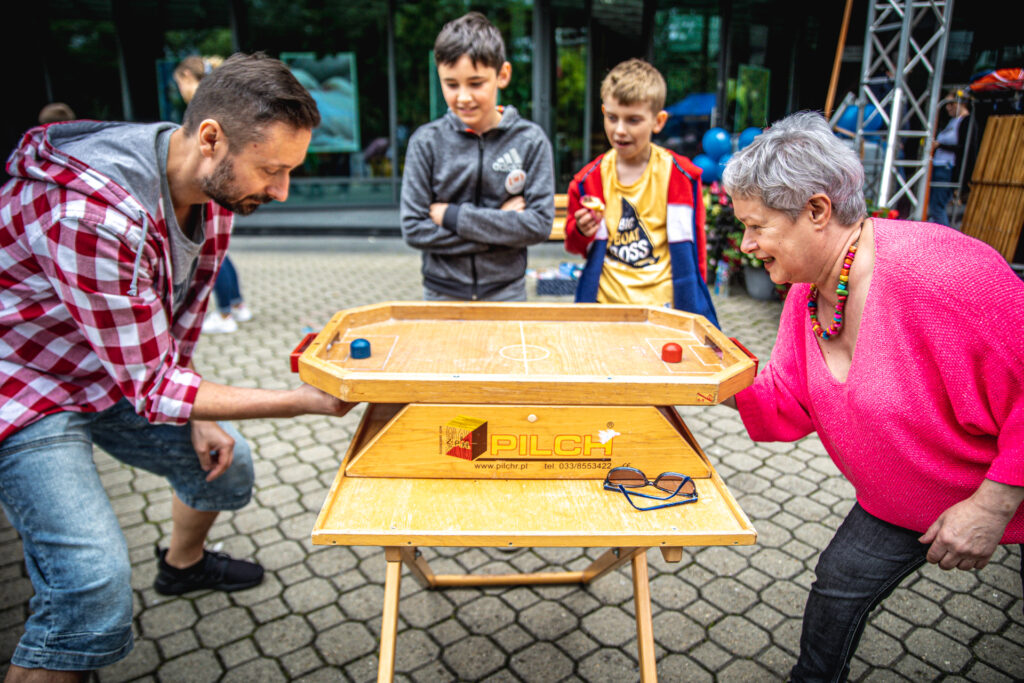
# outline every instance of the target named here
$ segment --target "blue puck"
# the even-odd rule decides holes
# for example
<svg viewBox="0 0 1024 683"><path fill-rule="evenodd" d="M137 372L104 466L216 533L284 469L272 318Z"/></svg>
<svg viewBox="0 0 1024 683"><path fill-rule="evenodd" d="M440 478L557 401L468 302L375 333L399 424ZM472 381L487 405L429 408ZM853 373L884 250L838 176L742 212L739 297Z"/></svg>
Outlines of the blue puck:
<svg viewBox="0 0 1024 683"><path fill-rule="evenodd" d="M369 341L362 338L353 340L350 344L350 357L354 359L361 359L370 357L371 353L371 349Z"/></svg>

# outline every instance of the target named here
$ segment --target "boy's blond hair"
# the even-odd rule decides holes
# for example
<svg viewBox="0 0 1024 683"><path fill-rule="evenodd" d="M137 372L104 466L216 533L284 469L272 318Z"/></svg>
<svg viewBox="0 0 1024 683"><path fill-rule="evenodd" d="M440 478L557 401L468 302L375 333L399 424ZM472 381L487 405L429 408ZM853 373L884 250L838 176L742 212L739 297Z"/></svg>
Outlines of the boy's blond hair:
<svg viewBox="0 0 1024 683"><path fill-rule="evenodd" d="M626 106L647 103L655 114L663 109L666 97L667 84L660 72L649 63L637 58L633 58L618 64L608 73L602 82L600 93L602 100L613 98L619 103Z"/></svg>

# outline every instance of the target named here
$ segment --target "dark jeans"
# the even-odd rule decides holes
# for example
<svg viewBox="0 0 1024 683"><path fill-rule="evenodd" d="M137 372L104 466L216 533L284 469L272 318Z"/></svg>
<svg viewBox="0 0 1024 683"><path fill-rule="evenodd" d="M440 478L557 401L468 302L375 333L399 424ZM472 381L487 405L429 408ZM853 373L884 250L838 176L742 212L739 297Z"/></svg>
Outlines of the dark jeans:
<svg viewBox="0 0 1024 683"><path fill-rule="evenodd" d="M919 542L920 533L890 524L874 517L856 503L819 559L804 615L798 660L790 675L790 681L841 681L848 677L850 660L857 647L871 610L893 591L906 576L925 563L928 546ZM1021 577L1024 591L1024 556L1022 556Z"/></svg>
<svg viewBox="0 0 1024 683"><path fill-rule="evenodd" d="M229 257L225 256L214 285L214 293L218 310L223 314L229 313L232 306L241 303L243 299L241 293L237 273Z"/></svg>
<svg viewBox="0 0 1024 683"><path fill-rule="evenodd" d="M948 166L933 166L931 180L932 184L929 195L928 212L928 221L949 226L947 207L953 193L953 187L936 187L936 183L949 184L952 180L953 167Z"/></svg>

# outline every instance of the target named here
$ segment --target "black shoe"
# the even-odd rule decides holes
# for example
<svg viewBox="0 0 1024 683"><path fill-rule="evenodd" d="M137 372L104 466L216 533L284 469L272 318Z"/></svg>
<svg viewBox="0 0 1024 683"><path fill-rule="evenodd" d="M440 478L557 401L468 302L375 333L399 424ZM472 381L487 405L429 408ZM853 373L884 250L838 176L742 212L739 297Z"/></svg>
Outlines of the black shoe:
<svg viewBox="0 0 1024 683"><path fill-rule="evenodd" d="M156 547L156 555L158 559L158 573L153 585L157 592L164 595L178 595L196 590L207 589L219 590L229 592L247 589L262 583L264 571L261 565L251 562L233 559L225 553L204 550L203 558L192 566L182 569L174 568L165 562L167 550Z"/></svg>

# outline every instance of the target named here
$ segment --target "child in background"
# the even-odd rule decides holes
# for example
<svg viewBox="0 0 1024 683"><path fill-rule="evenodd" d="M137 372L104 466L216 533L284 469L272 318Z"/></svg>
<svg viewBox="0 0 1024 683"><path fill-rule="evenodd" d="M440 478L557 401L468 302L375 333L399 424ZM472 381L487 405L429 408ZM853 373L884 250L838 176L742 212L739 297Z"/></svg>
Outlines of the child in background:
<svg viewBox="0 0 1024 683"><path fill-rule="evenodd" d="M214 288L217 310L208 312L202 326L202 332L209 334L223 334L237 331L239 322L246 322L252 319L252 312L245 303L242 296L237 272L230 258L226 255L218 273ZM202 78L223 62L223 58L216 56L205 57L191 56L186 58L174 69L173 76L183 100L186 104L190 102Z"/></svg>
<svg viewBox="0 0 1024 683"><path fill-rule="evenodd" d="M526 299L525 277L527 246L545 241L550 234L554 213L553 157L549 140L541 127L520 117L514 106L497 106L498 91L509 84L511 72L500 33L481 13L471 12L445 25L435 41L434 52L443 95L450 110L442 117L417 129L410 139L404 166L400 214L403 236L409 245L422 251L425 300L468 300L521 301Z"/></svg>
<svg viewBox="0 0 1024 683"><path fill-rule="evenodd" d="M586 257L586 264L576 289L576 301L665 306L700 314L719 325L705 281L706 257L703 203L699 169L687 158L652 143L650 138L662 129L669 115L663 109L666 93L665 81L657 69L640 59L631 59L616 65L602 81L601 92L605 131L612 149L580 169L569 186L565 244L566 251Z"/></svg>

